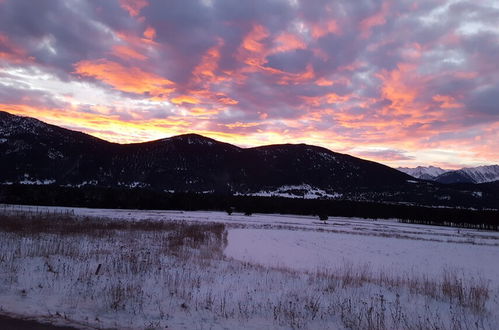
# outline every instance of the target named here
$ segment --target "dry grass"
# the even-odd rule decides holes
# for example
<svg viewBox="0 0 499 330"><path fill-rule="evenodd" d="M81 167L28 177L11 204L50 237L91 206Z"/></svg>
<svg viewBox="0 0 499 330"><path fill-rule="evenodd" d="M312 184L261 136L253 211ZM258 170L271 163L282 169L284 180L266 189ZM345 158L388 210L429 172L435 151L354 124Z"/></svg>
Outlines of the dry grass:
<svg viewBox="0 0 499 330"><path fill-rule="evenodd" d="M420 295L441 301L445 301L463 307L472 309L474 313L486 314L486 304L491 295L491 291L488 282L482 278L476 278L459 276L457 270L453 269L445 269L440 277L430 277L422 275L394 274L383 271L373 272L371 266L367 264L359 266L355 266L347 263L335 270L323 271L317 272L316 276L328 278L332 282L331 287L337 286L346 287L360 287L367 284L373 284L392 289L405 289L414 295Z"/></svg>

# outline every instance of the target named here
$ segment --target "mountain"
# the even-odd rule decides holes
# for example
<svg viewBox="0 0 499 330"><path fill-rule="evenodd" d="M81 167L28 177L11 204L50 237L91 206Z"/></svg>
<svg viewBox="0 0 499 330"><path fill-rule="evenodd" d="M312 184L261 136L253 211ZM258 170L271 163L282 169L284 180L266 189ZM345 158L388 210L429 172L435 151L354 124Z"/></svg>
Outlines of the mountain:
<svg viewBox="0 0 499 330"><path fill-rule="evenodd" d="M439 167L430 166L426 167L422 166L419 166L415 168L401 167L399 167L396 169L407 174L415 178L421 179L424 180L435 180L435 178L449 171L450 170L446 170Z"/></svg>
<svg viewBox="0 0 499 330"><path fill-rule="evenodd" d="M291 144L273 145L251 148L242 148L195 134L188 134L144 143L124 144L111 143L82 133L47 124L36 119L17 116L0 111L0 183L7 184L17 183L26 184L53 184L61 186L76 186L93 185L111 187L144 187L162 191L226 192L249 193L280 190L284 187L305 187L329 194L347 191L376 191L382 189L406 186L412 177L384 165L331 151L325 148L302 144Z"/></svg>
<svg viewBox="0 0 499 330"><path fill-rule="evenodd" d="M472 183L474 184L491 182L499 180L499 165L491 165L489 166L482 166L470 168L465 168L458 170L447 170L437 167L431 166L427 167L419 166L415 168L401 167L396 169L418 179L433 181L445 184L464 183Z"/></svg>
<svg viewBox="0 0 499 330"><path fill-rule="evenodd" d="M450 171L442 174L435 178L435 181L446 184L451 183L484 183L491 182L499 180L499 165L492 165L488 166L482 166L471 168L465 168L458 170L454 171Z"/></svg>

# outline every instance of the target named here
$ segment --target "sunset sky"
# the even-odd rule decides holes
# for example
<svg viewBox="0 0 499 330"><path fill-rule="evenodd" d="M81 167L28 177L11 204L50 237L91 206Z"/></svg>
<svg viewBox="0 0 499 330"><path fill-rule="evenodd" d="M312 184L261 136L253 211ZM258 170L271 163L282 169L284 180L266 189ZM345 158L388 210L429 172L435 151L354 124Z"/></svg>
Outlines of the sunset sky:
<svg viewBox="0 0 499 330"><path fill-rule="evenodd" d="M278 143L308 143L394 166L435 165L448 168L499 163L499 1L495 0L406 0L167 0L35 0L0 0L0 110L28 116L115 142L140 142L193 132L244 147Z"/></svg>

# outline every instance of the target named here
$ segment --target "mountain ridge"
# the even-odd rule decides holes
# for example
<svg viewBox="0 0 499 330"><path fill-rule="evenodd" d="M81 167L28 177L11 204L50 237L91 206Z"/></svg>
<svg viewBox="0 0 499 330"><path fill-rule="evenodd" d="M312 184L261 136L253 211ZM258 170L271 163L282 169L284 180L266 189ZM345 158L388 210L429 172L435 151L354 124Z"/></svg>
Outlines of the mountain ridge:
<svg viewBox="0 0 499 330"><path fill-rule="evenodd" d="M433 180L440 175L450 170L448 170L433 166L418 166L414 168L406 167L397 167L396 169L407 174L419 179L426 180Z"/></svg>
<svg viewBox="0 0 499 330"><path fill-rule="evenodd" d="M358 187L368 189L392 185L404 185L410 177L385 165L335 152L325 148L306 144L281 144L244 148L192 133L146 142L127 144L109 142L80 132L69 130L28 117L17 116L3 112L0 116L0 154L3 158L0 174L0 182L50 182L60 185L82 185L90 182L108 186L142 186L160 190L185 191L224 191L247 192L306 184L332 192Z"/></svg>
<svg viewBox="0 0 499 330"><path fill-rule="evenodd" d="M499 165L483 165L485 166L467 167L456 170L448 170L437 167L431 166L428 167L420 166L414 168L404 167L398 167L397 170L405 173L419 179L433 181L445 184L466 183L480 184L481 183L493 182L499 180Z"/></svg>

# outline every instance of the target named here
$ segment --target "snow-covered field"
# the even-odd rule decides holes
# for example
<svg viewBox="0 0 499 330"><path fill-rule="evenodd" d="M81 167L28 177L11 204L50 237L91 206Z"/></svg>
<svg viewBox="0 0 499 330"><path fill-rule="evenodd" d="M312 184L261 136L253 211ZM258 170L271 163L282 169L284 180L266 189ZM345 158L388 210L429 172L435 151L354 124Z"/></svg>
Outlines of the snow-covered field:
<svg viewBox="0 0 499 330"><path fill-rule="evenodd" d="M348 328L397 329L401 328L480 329L499 329L499 233L473 230L406 224L391 220L377 221L353 218L330 218L326 224L313 217L304 216L255 214L250 216L217 212L147 211L0 205L0 214L32 214L64 216L82 221L86 217L97 218L101 221L175 223L176 228L162 231L115 229L106 232L71 234L17 232L0 230L0 313L27 317L83 327L200 329L237 328L271 329L276 328ZM201 241L178 240L178 236L191 234L190 226L202 226L209 236ZM209 227L214 223L222 223L226 226L222 236L219 227Z"/></svg>

